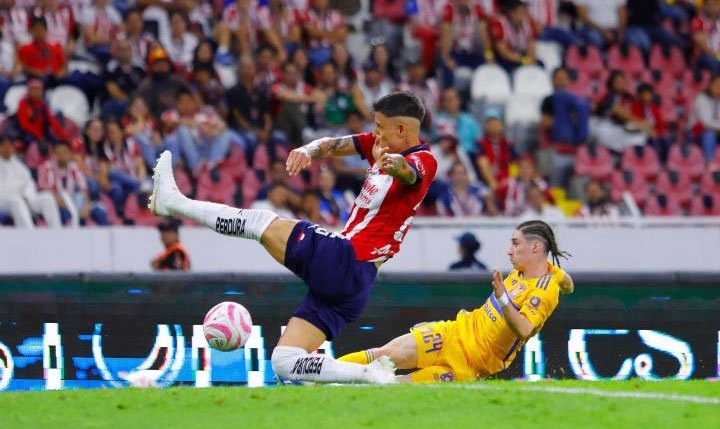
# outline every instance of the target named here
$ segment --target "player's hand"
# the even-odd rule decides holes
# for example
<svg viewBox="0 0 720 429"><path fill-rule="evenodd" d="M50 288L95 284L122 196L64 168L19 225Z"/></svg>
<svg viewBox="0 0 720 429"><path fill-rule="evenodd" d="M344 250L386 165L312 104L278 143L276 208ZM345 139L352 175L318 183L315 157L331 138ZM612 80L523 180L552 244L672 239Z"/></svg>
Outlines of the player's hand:
<svg viewBox="0 0 720 429"><path fill-rule="evenodd" d="M308 168L311 165L312 159L307 151L304 147L303 147L292 150L288 157L286 164L286 170L290 176L298 174L304 169Z"/></svg>
<svg viewBox="0 0 720 429"><path fill-rule="evenodd" d="M385 148L381 157L378 162L379 162L379 168L385 173L392 176L397 176L401 171L406 162L403 156L399 154L390 154L386 153L387 149Z"/></svg>
<svg viewBox="0 0 720 429"><path fill-rule="evenodd" d="M503 280L502 275L500 271L496 269L493 269L492 284L494 290L494 294L497 299L501 298L506 291Z"/></svg>

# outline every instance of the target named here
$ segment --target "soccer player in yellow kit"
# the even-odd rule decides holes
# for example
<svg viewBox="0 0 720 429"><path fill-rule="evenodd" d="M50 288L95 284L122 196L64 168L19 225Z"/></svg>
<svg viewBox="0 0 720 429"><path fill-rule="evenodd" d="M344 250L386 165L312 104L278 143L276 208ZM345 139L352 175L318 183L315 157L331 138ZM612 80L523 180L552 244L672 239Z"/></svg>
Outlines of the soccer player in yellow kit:
<svg viewBox="0 0 720 429"><path fill-rule="evenodd" d="M394 339L382 347L353 353L343 356L338 360L366 364L382 356L389 356L398 369L417 369L408 375L398 376L399 381L411 382L467 381L487 377L505 369L510 365L527 340L538 333L557 305L560 293L572 293L574 285L570 276L559 268L559 258L569 255L559 249L552 228L544 221L534 220L520 224L513 233L508 253L514 269L503 281L500 271L494 270L492 283L494 291L481 307L469 312L461 309L455 320L423 323L414 326L409 333ZM548 253L552 256L552 263L548 259Z"/></svg>

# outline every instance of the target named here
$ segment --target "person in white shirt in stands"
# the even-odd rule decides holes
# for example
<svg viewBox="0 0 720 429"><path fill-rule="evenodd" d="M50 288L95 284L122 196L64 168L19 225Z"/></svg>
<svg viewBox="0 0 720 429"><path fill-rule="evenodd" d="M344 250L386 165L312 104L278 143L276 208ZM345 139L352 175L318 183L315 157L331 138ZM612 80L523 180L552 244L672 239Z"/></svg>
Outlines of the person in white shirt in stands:
<svg viewBox="0 0 720 429"><path fill-rule="evenodd" d="M521 221L530 220L542 220L550 223L567 219L562 211L554 205L548 202L544 192L537 186L530 186L527 191L526 198L528 205L526 209L520 217Z"/></svg>
<svg viewBox="0 0 720 429"><path fill-rule="evenodd" d="M3 135L0 139L0 210L8 213L12 218L15 226L19 228L35 228L31 214L42 214L45 223L51 228L61 228L61 223L59 210L53 194L46 192L38 192L29 170L14 154L14 144L7 136Z"/></svg>
<svg viewBox="0 0 720 429"><path fill-rule="evenodd" d="M627 13L626 6L627 0L575 0L580 20L583 24L584 28L579 32L580 37L586 41L599 47L609 45L621 39L624 34L627 21Z"/></svg>

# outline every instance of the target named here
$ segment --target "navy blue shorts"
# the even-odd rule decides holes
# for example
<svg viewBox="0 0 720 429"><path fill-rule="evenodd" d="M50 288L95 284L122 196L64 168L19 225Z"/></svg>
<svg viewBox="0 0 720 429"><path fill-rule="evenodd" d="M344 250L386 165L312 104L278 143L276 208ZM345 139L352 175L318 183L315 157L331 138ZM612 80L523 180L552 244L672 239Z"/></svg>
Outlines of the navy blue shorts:
<svg viewBox="0 0 720 429"><path fill-rule="evenodd" d="M329 341L333 339L347 323L355 321L361 314L367 302L377 271L375 263L358 261L350 241L333 234L307 221L300 221L294 228L288 240L285 257L285 266L303 280L309 287L308 293L293 315L309 322L323 331Z"/></svg>

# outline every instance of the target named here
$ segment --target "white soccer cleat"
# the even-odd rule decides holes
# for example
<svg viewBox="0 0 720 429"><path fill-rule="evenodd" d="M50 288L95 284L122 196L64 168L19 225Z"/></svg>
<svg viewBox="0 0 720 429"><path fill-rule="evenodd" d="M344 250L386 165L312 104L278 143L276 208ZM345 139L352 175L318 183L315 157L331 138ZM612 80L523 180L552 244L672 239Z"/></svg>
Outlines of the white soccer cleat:
<svg viewBox="0 0 720 429"><path fill-rule="evenodd" d="M366 377L366 381L375 384L380 384L382 385L399 383L398 382L395 375L395 365L390 358L386 356L382 356L371 363L367 365Z"/></svg>
<svg viewBox="0 0 720 429"><path fill-rule="evenodd" d="M153 214L157 216L170 216L173 214L170 210L174 202L183 197L177 186L174 178L172 164L172 156L170 152L166 150L159 157L155 166L153 176L153 191L150 197L148 206Z"/></svg>

